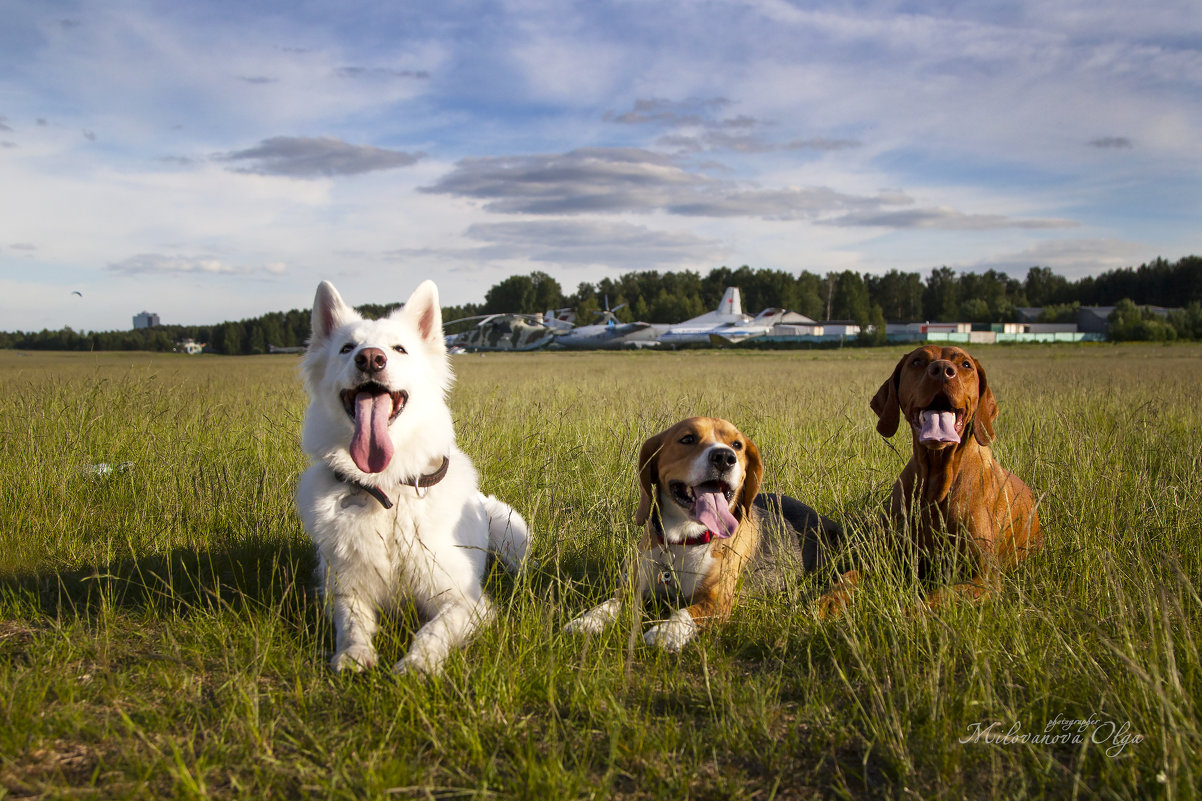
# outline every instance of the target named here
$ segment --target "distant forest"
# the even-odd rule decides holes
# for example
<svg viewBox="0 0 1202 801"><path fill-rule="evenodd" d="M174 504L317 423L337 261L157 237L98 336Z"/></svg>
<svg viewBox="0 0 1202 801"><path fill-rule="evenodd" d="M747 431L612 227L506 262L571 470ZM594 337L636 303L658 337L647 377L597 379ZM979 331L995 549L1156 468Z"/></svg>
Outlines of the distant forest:
<svg viewBox="0 0 1202 801"><path fill-rule="evenodd" d="M1017 321L1019 307L1042 307L1044 322L1073 322L1077 306L1118 306L1110 322L1111 339L1202 339L1202 256L1188 256L1172 263L1161 258L1137 268L1123 268L1071 281L1044 267L1031 267L1023 281L996 271L958 273L946 267L934 268L928 276L895 270L881 275L863 275L849 270L821 275L804 271L797 275L780 270L719 267L708 273L637 271L595 283L582 282L568 295L554 278L541 272L507 278L489 289L482 303L443 308L444 322L488 313L541 313L549 309L574 308L579 325L594 322L608 305L620 320L674 323L714 310L726 286L740 287L744 311L752 315L767 307L783 307L818 320L844 320L883 328L885 322L942 321L986 324ZM137 350L170 351L184 338L207 344L210 352L226 354L268 353L268 346L291 347L303 345L309 336L310 312L295 310L211 325L166 325L133 331L77 332L69 328L53 331L0 333L0 348L29 350ZM357 307L367 316L379 316L398 306L394 304ZM1176 309L1163 317L1143 308L1157 306Z"/></svg>

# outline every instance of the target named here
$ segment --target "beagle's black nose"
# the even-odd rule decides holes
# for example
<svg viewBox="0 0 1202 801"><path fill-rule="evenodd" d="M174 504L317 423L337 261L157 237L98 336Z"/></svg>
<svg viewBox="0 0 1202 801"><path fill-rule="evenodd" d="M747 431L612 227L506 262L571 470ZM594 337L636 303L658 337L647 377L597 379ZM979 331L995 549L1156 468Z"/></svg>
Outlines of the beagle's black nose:
<svg viewBox="0 0 1202 801"><path fill-rule="evenodd" d="M714 448L709 455L709 461L713 467L724 470L733 467L737 461L736 453L730 448L721 447L723 448Z"/></svg>

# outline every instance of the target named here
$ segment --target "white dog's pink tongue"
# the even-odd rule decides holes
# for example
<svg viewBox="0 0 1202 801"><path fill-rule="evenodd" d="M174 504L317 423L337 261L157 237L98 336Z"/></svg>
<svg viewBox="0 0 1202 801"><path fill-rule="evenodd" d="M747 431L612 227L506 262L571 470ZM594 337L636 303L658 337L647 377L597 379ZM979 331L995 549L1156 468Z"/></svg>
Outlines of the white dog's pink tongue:
<svg viewBox="0 0 1202 801"><path fill-rule="evenodd" d="M363 392L357 394L354 401L355 417L355 429L349 450L352 460L365 473L378 473L383 471L389 463L394 451L393 443L388 431L388 422L393 410L392 398L388 393L374 394Z"/></svg>
<svg viewBox="0 0 1202 801"><path fill-rule="evenodd" d="M724 493L720 492L703 492L695 491L695 498L694 515L698 521L704 525L718 538L728 538L738 529L738 522L729 509Z"/></svg>
<svg viewBox="0 0 1202 801"><path fill-rule="evenodd" d="M955 428L956 414L951 411L922 411L921 416L920 442L945 442L960 443L960 437Z"/></svg>

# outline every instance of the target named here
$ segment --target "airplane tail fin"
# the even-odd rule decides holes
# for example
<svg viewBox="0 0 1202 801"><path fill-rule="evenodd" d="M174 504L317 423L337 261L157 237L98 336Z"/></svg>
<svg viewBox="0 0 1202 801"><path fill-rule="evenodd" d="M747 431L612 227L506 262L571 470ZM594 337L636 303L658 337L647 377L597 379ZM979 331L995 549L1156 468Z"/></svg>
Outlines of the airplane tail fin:
<svg viewBox="0 0 1202 801"><path fill-rule="evenodd" d="M737 287L727 287L721 300L717 310L720 314L737 315L743 315L740 289Z"/></svg>
<svg viewBox="0 0 1202 801"><path fill-rule="evenodd" d="M575 325L576 319L576 314L574 308L560 308L562 309L545 310L543 317L544 324L553 329L558 330L569 330Z"/></svg>

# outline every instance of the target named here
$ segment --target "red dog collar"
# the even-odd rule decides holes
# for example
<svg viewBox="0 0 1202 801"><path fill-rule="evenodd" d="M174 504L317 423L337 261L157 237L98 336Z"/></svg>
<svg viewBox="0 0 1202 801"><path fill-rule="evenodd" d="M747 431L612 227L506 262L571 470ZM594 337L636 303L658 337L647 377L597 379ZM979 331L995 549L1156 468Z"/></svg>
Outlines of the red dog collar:
<svg viewBox="0 0 1202 801"><path fill-rule="evenodd" d="M709 543L714 539L719 539L720 537L709 529L705 529L702 533L686 538L682 543L670 543L688 546L704 545ZM652 517L654 538L661 545L667 545L663 528L662 522L657 514Z"/></svg>

